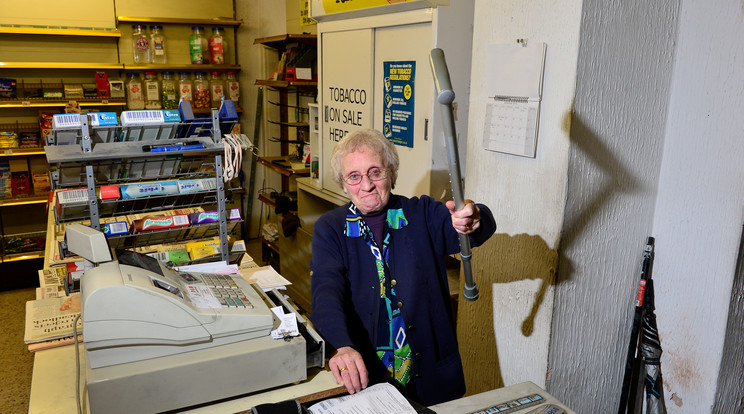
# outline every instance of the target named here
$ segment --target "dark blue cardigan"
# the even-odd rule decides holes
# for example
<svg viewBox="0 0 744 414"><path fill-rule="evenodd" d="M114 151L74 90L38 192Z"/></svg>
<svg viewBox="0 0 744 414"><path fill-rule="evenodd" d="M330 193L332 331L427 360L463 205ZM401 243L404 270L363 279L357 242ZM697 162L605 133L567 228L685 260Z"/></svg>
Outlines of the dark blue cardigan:
<svg viewBox="0 0 744 414"><path fill-rule="evenodd" d="M452 226L450 213L444 204L429 197L413 198L391 195L388 205L389 209L402 209L408 224L401 228L390 230L390 245L389 262L392 279L397 280L396 289L413 357L413 377L408 386L407 396L427 406L461 397L465 391L464 377L458 348L444 256L460 252L458 234ZM313 234L311 268L312 310L311 321L332 348L352 346L361 353L370 374L370 383L381 381L386 370L374 352L379 304L379 285L374 258L362 237L345 237L344 232L349 203L322 215L315 225ZM481 227L471 235L471 246L480 246L497 230L491 210L479 203Z"/></svg>

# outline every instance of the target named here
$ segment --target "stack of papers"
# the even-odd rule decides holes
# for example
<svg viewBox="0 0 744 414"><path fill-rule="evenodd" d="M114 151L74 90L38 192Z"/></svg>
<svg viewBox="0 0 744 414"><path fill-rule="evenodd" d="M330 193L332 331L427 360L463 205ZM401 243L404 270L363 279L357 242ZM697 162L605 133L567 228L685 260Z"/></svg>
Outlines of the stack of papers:
<svg viewBox="0 0 744 414"><path fill-rule="evenodd" d="M312 414L355 414L359 413L378 414L416 414L416 411L407 400L393 385L386 383L379 383L365 389L356 394L325 400L310 406L309 409Z"/></svg>
<svg viewBox="0 0 744 414"><path fill-rule="evenodd" d="M35 300L26 302L26 316L24 338L24 342L28 344L46 341L73 336L75 327L75 321L80 312L80 300L79 293L66 297L53 297ZM77 328L77 333L82 332L82 321L78 319Z"/></svg>

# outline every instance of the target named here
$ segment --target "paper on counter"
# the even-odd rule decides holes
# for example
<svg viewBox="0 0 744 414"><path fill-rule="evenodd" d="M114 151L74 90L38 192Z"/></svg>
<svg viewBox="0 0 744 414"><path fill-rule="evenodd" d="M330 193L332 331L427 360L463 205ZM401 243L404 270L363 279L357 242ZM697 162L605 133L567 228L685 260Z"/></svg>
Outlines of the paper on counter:
<svg viewBox="0 0 744 414"><path fill-rule="evenodd" d="M237 273L237 265L230 265L224 261L218 261L216 262L212 262L195 264L183 266L174 267L175 270L182 271L187 271L201 273Z"/></svg>
<svg viewBox="0 0 744 414"><path fill-rule="evenodd" d="M264 267L240 269L240 273L247 282L258 284L264 291L268 291L274 288L279 289L284 289L292 283L282 276L270 266L264 266Z"/></svg>
<svg viewBox="0 0 744 414"><path fill-rule="evenodd" d="M416 414L416 411L405 398L393 385L386 383L380 383L369 387L355 394L326 400L317 403L309 407L310 413L316 414Z"/></svg>

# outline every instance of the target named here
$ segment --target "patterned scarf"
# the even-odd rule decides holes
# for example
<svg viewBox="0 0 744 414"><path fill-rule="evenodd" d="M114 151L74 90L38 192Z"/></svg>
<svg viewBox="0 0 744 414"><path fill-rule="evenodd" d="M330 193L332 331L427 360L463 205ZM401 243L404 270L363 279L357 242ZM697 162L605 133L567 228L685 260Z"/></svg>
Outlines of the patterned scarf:
<svg viewBox="0 0 744 414"><path fill-rule="evenodd" d="M391 276L388 264L389 248L391 237L391 230L400 229L408 224L402 209L388 209L387 213L382 250L375 241L372 232L355 205L351 203L346 219L345 236L350 237L362 237L368 245L375 260L380 287L380 305L378 321L376 351L392 378L405 387L410 378L412 361L410 348L407 341L405 326L398 304L394 280Z"/></svg>

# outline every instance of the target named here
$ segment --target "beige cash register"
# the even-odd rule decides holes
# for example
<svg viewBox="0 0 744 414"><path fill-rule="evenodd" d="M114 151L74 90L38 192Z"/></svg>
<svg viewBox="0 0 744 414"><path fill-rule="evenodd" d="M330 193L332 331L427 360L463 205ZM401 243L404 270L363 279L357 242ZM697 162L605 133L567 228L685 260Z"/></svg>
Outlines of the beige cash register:
<svg viewBox="0 0 744 414"><path fill-rule="evenodd" d="M175 271L152 257L132 252L121 254L115 262L98 253L107 249L105 239L91 242L103 234L81 225L72 225L67 227L68 249L99 265L85 272L81 279L81 300L85 355L87 359L86 380L90 412L121 413L162 412L246 394L306 379L308 364L323 366L323 343L310 326L303 326L301 336L272 339L270 332L279 323L269 307L282 306L288 311L295 311L279 294L268 295L247 282L239 275L208 274ZM315 350L312 356L308 357L308 350Z"/></svg>

